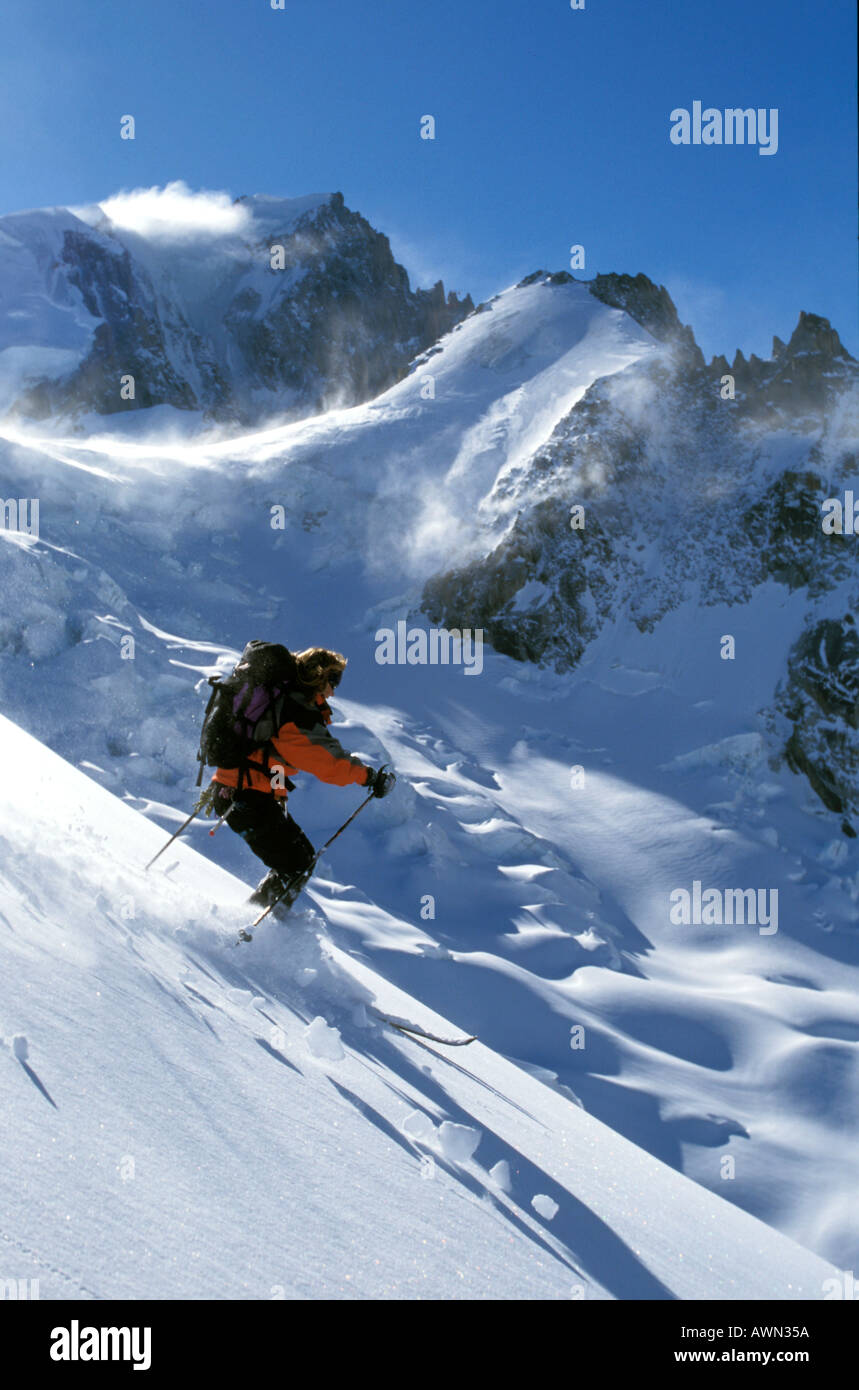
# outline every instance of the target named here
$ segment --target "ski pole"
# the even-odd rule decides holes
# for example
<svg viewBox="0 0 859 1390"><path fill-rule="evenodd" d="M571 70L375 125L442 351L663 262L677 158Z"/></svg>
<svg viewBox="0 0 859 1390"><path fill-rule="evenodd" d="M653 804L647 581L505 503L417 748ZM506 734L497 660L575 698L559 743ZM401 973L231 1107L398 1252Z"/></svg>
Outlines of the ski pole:
<svg viewBox="0 0 859 1390"><path fill-rule="evenodd" d="M230 805L223 815L219 818L214 826L209 830L208 835L213 836L220 827L223 822L227 820L234 806Z"/></svg>
<svg viewBox="0 0 859 1390"><path fill-rule="evenodd" d="M181 834L186 828L196 817L199 813L199 808L197 808L191 814L149 862L145 867L144 872L148 871L152 865L169 847Z"/></svg>
<svg viewBox="0 0 859 1390"><path fill-rule="evenodd" d="M375 794L371 793L356 809L337 831L333 834L317 852L314 857L313 864L317 861L331 844L348 826L373 798Z"/></svg>
<svg viewBox="0 0 859 1390"><path fill-rule="evenodd" d="M375 796L375 792L371 792L369 796L356 809L337 831L329 838L316 854L312 862L314 864L331 844L348 826ZM380 771L384 771L388 764L383 764Z"/></svg>

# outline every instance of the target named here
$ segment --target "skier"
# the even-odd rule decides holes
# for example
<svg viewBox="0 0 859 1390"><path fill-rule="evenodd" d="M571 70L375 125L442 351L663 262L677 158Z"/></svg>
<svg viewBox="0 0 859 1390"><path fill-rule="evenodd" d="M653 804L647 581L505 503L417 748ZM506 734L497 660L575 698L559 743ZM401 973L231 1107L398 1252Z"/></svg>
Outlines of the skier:
<svg viewBox="0 0 859 1390"><path fill-rule="evenodd" d="M327 701L340 682L347 660L342 654L317 646L294 655L297 678L285 695L280 726L269 742L264 755L254 759L261 767L218 768L213 777L214 791L213 809L242 838L269 869L251 897L251 901L266 907L277 900L279 909L291 906L307 879L315 849L286 809L288 791L294 789L290 774L307 770L324 782L337 786L364 785L378 798L387 795L395 781L393 773L373 769L345 751L327 729L333 715Z"/></svg>

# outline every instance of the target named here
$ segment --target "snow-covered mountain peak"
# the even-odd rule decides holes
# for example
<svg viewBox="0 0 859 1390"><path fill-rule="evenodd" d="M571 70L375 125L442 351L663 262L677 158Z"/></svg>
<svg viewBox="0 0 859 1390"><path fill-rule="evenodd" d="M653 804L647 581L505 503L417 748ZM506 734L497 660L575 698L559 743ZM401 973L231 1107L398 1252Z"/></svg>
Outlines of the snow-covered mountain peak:
<svg viewBox="0 0 859 1390"><path fill-rule="evenodd" d="M342 193L331 192L291 198L282 198L266 194L240 195L233 205L246 211L251 219L247 231L248 239L255 240L272 233L289 233L298 222L316 213L322 208L330 205L333 210L342 210L345 206Z"/></svg>
<svg viewBox="0 0 859 1390"><path fill-rule="evenodd" d="M193 193L176 183L164 189L131 190L93 207L0 217L0 411L9 410L26 419L73 418L170 408L234 427L270 417L295 417L373 397L399 379L411 359L471 311L471 300L445 294L442 284L413 291L387 240L336 193L284 200L259 195L233 200L223 193Z"/></svg>

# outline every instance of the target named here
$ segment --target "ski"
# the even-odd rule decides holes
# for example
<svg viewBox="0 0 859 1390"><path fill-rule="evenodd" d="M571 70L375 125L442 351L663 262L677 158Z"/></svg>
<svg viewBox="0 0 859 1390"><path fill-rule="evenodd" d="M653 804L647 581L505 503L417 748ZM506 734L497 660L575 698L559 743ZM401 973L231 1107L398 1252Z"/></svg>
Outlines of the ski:
<svg viewBox="0 0 859 1390"><path fill-rule="evenodd" d="M459 1038L444 1038L423 1029L418 1025L394 1018L373 1008L371 1012L375 1018L405 1035L424 1039L440 1045L452 1047L466 1046L477 1040L476 1035ZM242 929L233 945L237 947L243 943L252 941L253 937L246 929Z"/></svg>
<svg viewBox="0 0 859 1390"><path fill-rule="evenodd" d="M441 1045L455 1047L467 1045L477 1040L476 1035L455 1039L439 1037L421 1028L417 1025L393 1018L375 1009L371 1011L375 1017L401 1033L432 1041Z"/></svg>

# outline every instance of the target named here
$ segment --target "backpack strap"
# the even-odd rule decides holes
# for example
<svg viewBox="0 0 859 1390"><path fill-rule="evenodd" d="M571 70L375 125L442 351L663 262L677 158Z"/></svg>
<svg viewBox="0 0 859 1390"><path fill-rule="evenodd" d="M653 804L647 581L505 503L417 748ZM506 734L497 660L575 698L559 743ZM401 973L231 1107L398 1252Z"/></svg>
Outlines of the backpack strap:
<svg viewBox="0 0 859 1390"><path fill-rule="evenodd" d="M201 786L204 768L206 765L203 748L203 744L207 723L210 717L218 692L219 677L209 677L211 692L204 715L201 727L201 736L197 756L199 767L196 783L197 787Z"/></svg>
<svg viewBox="0 0 859 1390"><path fill-rule="evenodd" d="M248 679L246 683L246 690L235 713L238 718L243 716L255 692L255 687L252 681ZM252 765L250 758L243 758L239 765L238 771L237 794L241 792L248 773Z"/></svg>
<svg viewBox="0 0 859 1390"><path fill-rule="evenodd" d="M246 759L246 766L261 771L265 776L269 776L272 759L277 755L273 743L273 738L261 745L262 755L262 764L250 758ZM285 706L289 697L288 689L281 688L275 698L272 705L272 718L275 731L279 730L284 721ZM295 790L295 783L285 776L284 784L287 790L291 792Z"/></svg>
<svg viewBox="0 0 859 1390"><path fill-rule="evenodd" d="M270 771L271 757L275 750L269 745L265 745L263 761L259 762L248 757L243 765L243 769L252 769L260 772L264 775L268 776ZM289 792L296 790L296 785L289 777L284 777L284 785Z"/></svg>

